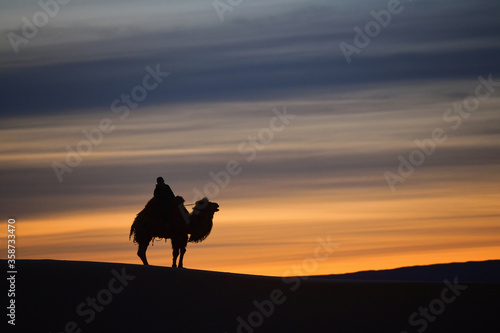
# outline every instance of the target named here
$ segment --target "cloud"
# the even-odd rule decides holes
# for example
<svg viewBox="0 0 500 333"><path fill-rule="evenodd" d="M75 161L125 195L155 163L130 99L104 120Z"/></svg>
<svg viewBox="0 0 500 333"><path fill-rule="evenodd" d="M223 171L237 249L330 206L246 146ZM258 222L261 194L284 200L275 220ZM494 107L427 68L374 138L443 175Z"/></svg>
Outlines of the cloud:
<svg viewBox="0 0 500 333"><path fill-rule="evenodd" d="M356 59L348 66L338 46L341 41L353 42L354 34L353 27L368 22L370 9L378 9L376 2L355 10L351 7L341 8L321 2L285 10L265 12L243 19L230 20L224 24L214 21L186 26L180 22L168 27L155 24L155 20L148 26L139 12L133 19L136 25L114 19L102 26L83 26L78 23L64 27L66 38L51 38L61 42L28 48L17 56L5 54L0 90L1 99L7 101L2 110L3 114L32 114L38 112L59 112L70 109L107 106L118 96L137 84L144 72L144 66L159 64L173 76L143 103L150 105L173 103L251 99L267 99L274 96L306 95L320 91L348 88L355 89L359 84L396 82L420 79L435 80L460 79L474 77L480 74L499 72L500 45L496 39L495 4L482 1L478 4L446 7L443 15L429 14L428 3L411 3ZM165 8L165 22L178 13ZM58 32L52 27L45 32L57 36ZM243 16L245 7L236 9ZM212 9L204 7L203 12L208 14Z"/></svg>
<svg viewBox="0 0 500 333"><path fill-rule="evenodd" d="M453 105L454 96L447 96L441 85L423 82L406 86L373 87L354 93L343 92L321 96L316 100L277 100L272 103L252 102L196 103L147 107L135 110L124 121L107 109L88 110L83 114L35 117L12 118L2 124L2 194L4 206L29 216L73 211L103 209L116 206L134 206L148 199L156 176L163 175L174 189L189 201L194 200L194 187L203 192L206 184L216 182L210 174L224 172L228 161L236 159L243 171L232 179L229 186L218 193L224 199L235 199L288 196L303 193L339 193L343 191L368 191L392 199L384 174L385 170L397 174L401 156L408 159L411 152L419 149L413 140L428 140L436 127L443 127L449 136L447 142L435 145L435 150L405 183L398 186L414 190L428 187L430 196L438 181L454 188L473 178L479 187L497 181L498 173L490 171L498 166L497 114L498 98L491 97L456 131L442 120L443 113ZM76 151L79 142L88 140L81 131L94 129L103 117L110 117L117 128L112 133L104 134L101 144L93 146L91 154L82 157L81 165L64 174L64 181L59 183L52 167L53 162L67 163L67 145ZM282 109L286 104L288 113L296 116L283 131L275 133L272 141L258 150L249 138L257 138L261 130L267 128L274 114L272 108ZM477 84L473 80L447 86L467 97L467 91ZM476 170L472 177L470 169Z"/></svg>

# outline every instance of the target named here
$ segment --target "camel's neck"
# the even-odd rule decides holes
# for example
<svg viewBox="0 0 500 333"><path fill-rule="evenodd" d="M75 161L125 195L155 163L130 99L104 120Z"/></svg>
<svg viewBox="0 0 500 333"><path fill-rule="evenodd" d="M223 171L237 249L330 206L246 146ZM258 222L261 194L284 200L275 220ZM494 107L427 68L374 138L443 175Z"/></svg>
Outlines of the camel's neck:
<svg viewBox="0 0 500 333"><path fill-rule="evenodd" d="M209 213L208 215L207 212L202 210L193 210L193 212L190 216L190 224L196 223L199 219L209 217Z"/></svg>
<svg viewBox="0 0 500 333"><path fill-rule="evenodd" d="M188 226L191 228L196 228L199 224L203 222L203 220L212 220L214 215L215 214L204 210L193 210L193 212L190 216L189 221L190 219L190 222Z"/></svg>

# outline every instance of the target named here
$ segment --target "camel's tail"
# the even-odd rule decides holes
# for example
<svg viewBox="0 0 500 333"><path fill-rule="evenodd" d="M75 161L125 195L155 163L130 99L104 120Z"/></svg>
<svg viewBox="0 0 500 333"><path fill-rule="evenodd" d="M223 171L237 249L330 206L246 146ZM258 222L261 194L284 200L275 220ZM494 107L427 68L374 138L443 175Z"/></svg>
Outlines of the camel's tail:
<svg viewBox="0 0 500 333"><path fill-rule="evenodd" d="M131 240L132 235L134 234L135 230L134 224L132 224L129 236L129 240Z"/></svg>
<svg viewBox="0 0 500 333"><path fill-rule="evenodd" d="M136 243L137 243L136 238L136 228L137 218L136 218L133 223L131 227L129 236L129 240L131 240L132 236L134 236L133 238L133 242Z"/></svg>

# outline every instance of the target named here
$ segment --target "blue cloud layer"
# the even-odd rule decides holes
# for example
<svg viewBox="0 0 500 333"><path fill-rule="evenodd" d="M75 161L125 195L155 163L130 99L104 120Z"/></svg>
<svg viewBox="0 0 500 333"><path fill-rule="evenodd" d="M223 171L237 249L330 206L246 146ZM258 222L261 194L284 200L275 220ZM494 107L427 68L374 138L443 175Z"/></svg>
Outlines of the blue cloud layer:
<svg viewBox="0 0 500 333"><path fill-rule="evenodd" d="M199 2L186 7L175 1L167 6L151 1L151 7L156 9L157 16L144 9L130 16L135 4L131 2L116 8L111 1L102 13L109 13L109 22L97 22L89 13L101 11L98 4L67 6L15 56L8 44L2 46L0 89L1 115L54 113L91 107L106 107L120 94L130 90L142 78L145 66L159 64L164 70L172 73L171 80L149 96L144 105L211 101L267 99L301 94L305 96L321 91L334 91L345 88L356 90L359 85L370 83L385 84L392 81L467 79L478 75L499 72L500 45L498 41L500 4L486 1L435 1L401 2L401 13L392 17L390 23L358 54L352 54L352 62L348 64L338 45L343 41L354 46L355 26L363 29L366 23L374 20L369 11L381 11L388 6L386 1L362 2L343 5L321 1L269 3L267 9L261 2L254 6L242 4L229 13L225 22L218 21L213 7ZM65 21L65 16L72 17L81 12L84 16L74 23ZM192 13L192 21L179 21L176 17Z"/></svg>

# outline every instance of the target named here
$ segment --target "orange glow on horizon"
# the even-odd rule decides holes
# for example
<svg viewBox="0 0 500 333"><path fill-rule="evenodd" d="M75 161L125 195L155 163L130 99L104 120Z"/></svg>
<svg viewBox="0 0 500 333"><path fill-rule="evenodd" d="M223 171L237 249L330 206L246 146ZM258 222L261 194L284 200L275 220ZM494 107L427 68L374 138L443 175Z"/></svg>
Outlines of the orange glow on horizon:
<svg viewBox="0 0 500 333"><path fill-rule="evenodd" d="M292 197L280 202L286 209L276 209L276 204L257 199L250 201L212 200L221 203L221 211L215 214L214 227L210 236L202 244L188 244L185 264L188 268L273 276L338 274L357 271L451 262L478 261L500 258L497 219L493 216L478 219L473 216L470 207L482 205L481 210L487 212L494 207L498 199L490 194L473 200L454 197L426 199L409 199L399 202L396 209L391 201L346 202L332 205L328 202L318 202L317 196L307 200ZM51 218L17 221L19 254L20 259L50 259L119 262L141 264L140 259L136 255L136 247L128 238L129 228L138 210L129 207L119 211L105 211L69 213ZM148 259L152 265L171 266L171 251L170 242L157 241L148 250ZM320 244L319 239L335 243L335 249L324 259L314 259L315 251ZM259 211L248 209L248 206L259 207ZM427 210L411 208L426 206ZM326 250L319 249L323 256Z"/></svg>

